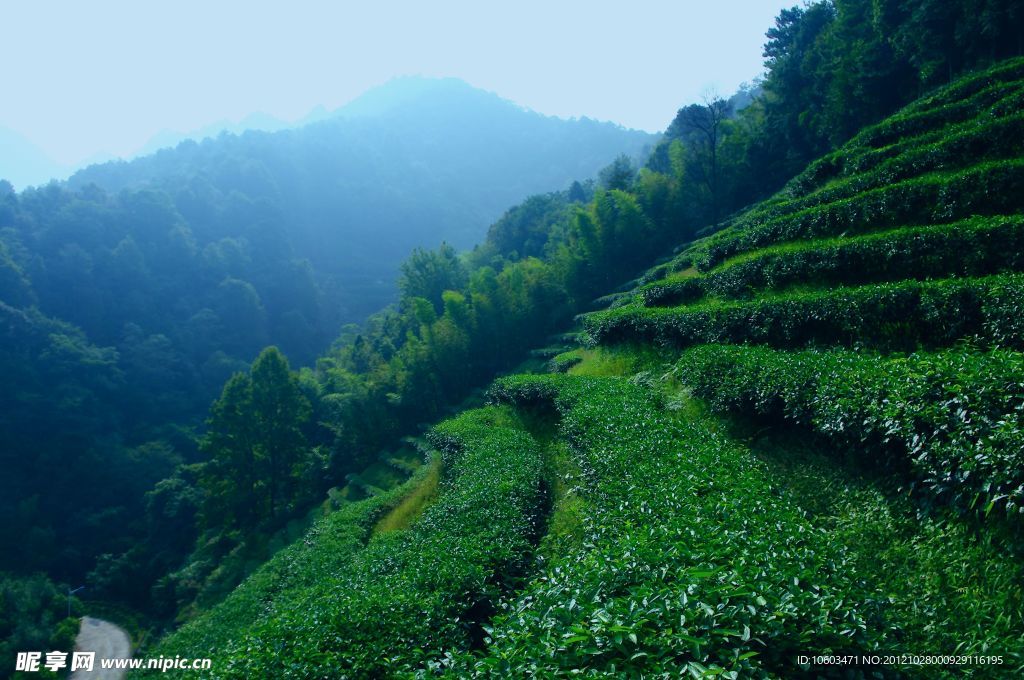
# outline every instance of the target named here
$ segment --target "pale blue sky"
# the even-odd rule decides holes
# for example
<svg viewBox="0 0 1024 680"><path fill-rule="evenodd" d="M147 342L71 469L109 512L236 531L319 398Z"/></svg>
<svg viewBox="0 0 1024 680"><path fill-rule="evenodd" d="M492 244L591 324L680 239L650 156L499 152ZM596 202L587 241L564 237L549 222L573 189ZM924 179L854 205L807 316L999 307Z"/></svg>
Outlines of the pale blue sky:
<svg viewBox="0 0 1024 680"><path fill-rule="evenodd" d="M61 163L73 164L99 152L129 155L160 130L190 131L220 119L238 120L257 110L287 120L297 120L318 104L333 109L397 75L455 76L547 115L586 116L652 131L662 131L678 108L712 86L725 95L762 71L761 45L776 13L797 0L630 1L619 2L563 0L498 2L460 0L336 2L293 0L288 2L163 0L1 1L0 6L0 125L17 131Z"/></svg>

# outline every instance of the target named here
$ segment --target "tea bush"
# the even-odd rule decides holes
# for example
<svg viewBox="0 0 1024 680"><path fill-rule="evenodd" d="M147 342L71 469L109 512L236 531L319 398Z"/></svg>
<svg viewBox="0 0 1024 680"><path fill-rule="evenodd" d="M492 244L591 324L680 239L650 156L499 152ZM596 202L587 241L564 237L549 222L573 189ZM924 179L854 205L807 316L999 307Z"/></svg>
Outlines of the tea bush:
<svg viewBox="0 0 1024 680"><path fill-rule="evenodd" d="M1024 290L1024 275L1000 275L981 278L964 278L922 282L912 281L870 285L819 292L766 296L747 302L710 302L675 308L649 308L631 306L585 315L582 321L592 343L649 342L670 348L717 342L767 344L778 347L862 345L891 350L907 350L948 345L960 339L974 337L985 344L1024 347L1024 323L1020 304Z"/></svg>
<svg viewBox="0 0 1024 680"><path fill-rule="evenodd" d="M532 408L545 404L561 412L561 431L585 480L578 492L589 500L582 543L545 566L523 591L508 599L491 626L485 654L451 659L460 676L478 672L501 677L551 676L561 674L639 676L711 671L749 675L767 669L782 674L796 672L795 654L808 648L838 652L874 648L880 606L867 597L858 597L859 585L846 567L846 552L808 524L801 510L776 493L750 452L715 430L707 418L682 420L661 409L653 392L626 379L561 376L519 377L500 381L491 389L491 398Z"/></svg>
<svg viewBox="0 0 1024 680"><path fill-rule="evenodd" d="M693 246L690 256L695 266L705 272L736 254L772 244L799 239L835 236L850 232L859 233L898 225L946 222L975 215L1011 214L1024 208L1024 161L1018 158L983 163L966 169L935 172L871 189L855 195L808 208L778 218L757 222L745 228L734 227Z"/></svg>
<svg viewBox="0 0 1024 680"><path fill-rule="evenodd" d="M850 238L804 241L765 248L727 262L706 275L651 283L638 290L645 306L668 306L695 302L703 297L742 298L763 290L810 282L816 285L852 285L897 279L925 279L952 276L975 276L1006 271L1020 271L1024 266L1024 216L976 218L950 224L904 228Z"/></svg>
<svg viewBox="0 0 1024 680"><path fill-rule="evenodd" d="M325 668L334 668L338 677L365 677L414 669L449 646L468 647L475 643L498 598L517 582L539 531L543 508L540 448L507 411L494 407L466 413L433 429L429 438L441 455L443 475L437 499L409 529L369 535L374 521L411 491L417 478L396 491L348 506L318 525L304 540L283 551L239 587L223 604L168 638L155 652L166 655L203 652L216 660L214 668L199 677L322 677ZM424 476L431 466L424 465L418 477Z"/></svg>
<svg viewBox="0 0 1024 680"><path fill-rule="evenodd" d="M983 352L961 349L886 358L842 350L789 352L756 347L709 345L688 350L677 364L680 379L718 411L749 411L809 427L840 442L851 451L909 469L917 489L926 496L926 506L953 508L962 513L994 514L1012 517L1015 522L1024 514L1024 354L1006 350Z"/></svg>

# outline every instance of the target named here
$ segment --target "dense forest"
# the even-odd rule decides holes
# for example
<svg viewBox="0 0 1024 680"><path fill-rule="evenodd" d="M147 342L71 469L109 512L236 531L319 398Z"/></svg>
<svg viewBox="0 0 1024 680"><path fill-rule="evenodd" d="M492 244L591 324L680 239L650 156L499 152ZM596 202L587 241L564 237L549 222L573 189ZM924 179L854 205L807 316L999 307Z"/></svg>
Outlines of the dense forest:
<svg viewBox="0 0 1024 680"><path fill-rule="evenodd" d="M686 104L640 162L625 154L523 201L495 220L478 246L459 218L444 212L464 194L436 191L437 215L415 203L418 225L449 242L431 250L410 242L381 257L379 271L397 271L398 302L343 330L326 352L322 335L296 329L318 315L295 304L359 286L359 272L325 275L325 260L350 244L327 224L378 222L372 205L342 206L310 151L284 183L279 156L302 132L221 139L79 174L66 186L2 196L4 373L17 388L2 403L13 475L6 541L19 546L8 591L29 587L26 574L44 569L64 581L85 573L97 596L142 611L156 626L185 623L154 649L163 655L217 656L211 677L315 676L334 667L364 678L442 670L456 675L665 674L789 677L809 671L794 660L799 652L1000 654L1000 673L1024 666L1021 552L1021 403L1022 133L1024 4L1012 0L879 2L827 0L783 11L766 33L764 77L737 94ZM137 503L78 515L61 506L50 527L40 523L41 490L57 483L65 503L81 488L117 488ZM109 542L104 557L64 552L55 570L59 532L101 532L134 525L133 542ZM194 304L173 286L182 264L214 245L210 296ZM152 286L83 284L105 259L142 268ZM204 235L234 209L253 211L243 248ZM119 220L146 226L97 259L79 234L101 235ZM331 126L388 120L387 95ZM201 433L187 429L197 396L220 390ZM480 145L472 128L456 124L430 143ZM429 122L440 102L405 98ZM509 147L488 161L519 175ZM570 375L521 375L488 383L515 367ZM390 468L392 483L374 483L367 470ZM77 450L76 474L53 477ZM167 328L147 318L181 311ZM215 172L237 155L233 178ZM379 176L383 191L408 180ZM236 277L232 257L254 265ZM352 261L368 262L356 236Z"/></svg>

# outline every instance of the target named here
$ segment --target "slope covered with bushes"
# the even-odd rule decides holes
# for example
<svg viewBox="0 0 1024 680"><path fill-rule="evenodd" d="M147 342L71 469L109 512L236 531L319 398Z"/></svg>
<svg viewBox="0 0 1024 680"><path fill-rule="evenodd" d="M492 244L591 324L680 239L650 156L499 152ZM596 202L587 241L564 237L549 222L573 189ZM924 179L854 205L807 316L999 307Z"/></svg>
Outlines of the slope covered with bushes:
<svg viewBox="0 0 1024 680"><path fill-rule="evenodd" d="M901 458L935 504L998 512L1015 523L1023 488L1019 473L1021 327L1021 213L1024 207L1016 173L1024 154L1019 133L1005 138L993 130L1014 124L1024 82L1024 61L1014 60L958 81L864 131L793 179L778 196L738 216L727 228L691 246L669 264L652 271L632 299L614 309L589 315L584 322L594 343L652 342L665 349L717 343L685 352L677 370L684 382L719 410L783 418L889 458Z"/></svg>
<svg viewBox="0 0 1024 680"><path fill-rule="evenodd" d="M642 277L640 286L609 309L584 316L589 342L602 352L635 354L640 347L656 348L662 388L671 385L677 400L697 400L734 428L733 442L761 451L770 468L821 477L822 485L798 490L806 510L820 504L841 506L829 520L845 528L826 539L845 545L854 564L864 564L856 554L878 536L878 522L865 516L847 517L860 493L825 482L820 469L831 464L842 470L850 485L875 485L882 515L903 526L902 533L856 581L859 591L828 574L824 580L843 591L846 605L876 603L875 617L861 631L875 648L936 649L1000 650L1005 665L998 668L972 664L960 670L999 678L1024 662L1024 595L1018 581L1022 539L1024 371L1021 277L1021 135L996 131L1013 129L1024 80L1024 62L1015 60L965 78L864 131L793 179L780 194L736 216L723 228ZM948 573L927 575L936 558L959 566L978 588L974 602L961 599ZM951 664L928 669L894 664L882 672L928 677L955 671ZM888 560L903 540L920 552L922 563L898 565ZM892 586L935 576L930 596L913 587L909 600ZM734 480L736 473L723 469L708 476ZM943 599L948 608L924 605L933 595ZM950 543L942 549L933 540L941 533Z"/></svg>
<svg viewBox="0 0 1024 680"><path fill-rule="evenodd" d="M581 317L588 346L557 355L550 366L566 375L519 375L499 379L487 394L493 405L457 416L432 430L442 480L435 494L423 490L427 472L373 506L411 493L426 509L396 530L370 536L349 507L333 516L363 539L334 550L315 532L296 550L335 554L329 566L291 552L280 554L224 602L161 643L160 653L186 654L206 645L219 655L210 677L290 676L608 677L812 677L852 673L854 677L1002 677L1024 669L1024 577L1020 518L1024 504L1024 349L1019 140L992 132L1015 118L1009 106L1024 85L1024 63L1018 59L958 81L865 131L791 181L781 193L733 217L724 228L650 270L608 309ZM960 655L970 659L919 664L899 660L839 669L800 661L801 655ZM599 211L631 204L623 190L599 193L595 208L578 219L608 225ZM467 315L463 299L444 293L445 319ZM591 284L603 277L595 262L579 262ZM292 564L305 576L277 579L283 564ZM424 305L434 333L442 326Z"/></svg>
<svg viewBox="0 0 1024 680"><path fill-rule="evenodd" d="M501 600L522 578L539 531L544 505L542 448L509 409L492 407L468 412L435 428L430 435L443 472L436 499L409 528L370 534L371 520L425 480L427 465L404 486L333 513L299 543L274 557L216 608L182 628L159 647L162 655L185 654L202 647L219 657L215 677L321 677L324 668L348 669L362 677L417 668L452 647L468 649L481 643L483 627Z"/></svg>

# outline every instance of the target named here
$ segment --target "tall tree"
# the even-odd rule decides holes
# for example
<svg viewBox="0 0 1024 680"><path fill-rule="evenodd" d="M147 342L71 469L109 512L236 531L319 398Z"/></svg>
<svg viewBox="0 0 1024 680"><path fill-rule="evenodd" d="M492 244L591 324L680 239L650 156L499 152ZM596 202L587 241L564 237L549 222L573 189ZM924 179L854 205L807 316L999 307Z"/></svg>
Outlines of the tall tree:
<svg viewBox="0 0 1024 680"><path fill-rule="evenodd" d="M706 93L702 104L693 104L681 109L670 127L669 134L684 141L691 150L694 161L692 165L696 172L697 178L704 187L708 196L708 211L711 223L718 220L721 203L720 184L719 152L723 134L723 126L731 114L729 102L713 93Z"/></svg>
<svg viewBox="0 0 1024 680"><path fill-rule="evenodd" d="M201 444L202 451L210 458L204 468L201 483L205 492L202 516L207 529L217 526L248 529L254 526L263 512L258 483L256 433L251 419L252 405L252 382L248 375L236 372L224 386L221 396L212 406L206 434Z"/></svg>
<svg viewBox="0 0 1024 680"><path fill-rule="evenodd" d="M439 314L443 308L442 294L446 290L457 290L464 286L467 280L466 272L454 248L445 242L435 251L418 248L414 249L411 255L402 263L399 285L403 298L411 299L417 297L428 300Z"/></svg>
<svg viewBox="0 0 1024 680"><path fill-rule="evenodd" d="M304 428L310 417L311 405L299 386L297 377L290 371L287 360L276 347L267 347L257 358L249 375L237 373L227 382L221 396L213 406L202 448L210 458L201 480L206 493L203 515L208 529L218 526L248 529L277 519L297 497L296 481L301 477L308 452Z"/></svg>
<svg viewBox="0 0 1024 680"><path fill-rule="evenodd" d="M615 158L613 162L600 171L599 176L599 182L602 188L609 190L615 189L620 190L628 190L632 184L637 172L631 159L625 154L621 154Z"/></svg>
<svg viewBox="0 0 1024 680"><path fill-rule="evenodd" d="M252 416L257 434L262 461L261 469L267 486L270 515L275 519L297 496L296 482L301 477L304 460L308 451L304 428L311 415L311 405L299 386L297 377L291 372L286 357L274 346L264 349L252 366Z"/></svg>

